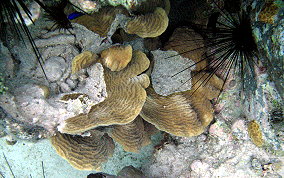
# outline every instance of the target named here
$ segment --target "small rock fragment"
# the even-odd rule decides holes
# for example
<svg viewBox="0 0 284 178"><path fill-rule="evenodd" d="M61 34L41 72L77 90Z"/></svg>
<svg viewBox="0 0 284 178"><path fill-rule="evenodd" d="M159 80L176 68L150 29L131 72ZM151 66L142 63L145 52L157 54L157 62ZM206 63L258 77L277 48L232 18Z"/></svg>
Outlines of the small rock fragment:
<svg viewBox="0 0 284 178"><path fill-rule="evenodd" d="M165 96L167 96L171 94L183 91L186 91L191 89L191 71L195 69L195 65L193 61L187 58L184 58L174 51L165 51L157 50L151 52L154 56L154 65L153 70L151 74L152 83L154 90L155 88L156 93Z"/></svg>

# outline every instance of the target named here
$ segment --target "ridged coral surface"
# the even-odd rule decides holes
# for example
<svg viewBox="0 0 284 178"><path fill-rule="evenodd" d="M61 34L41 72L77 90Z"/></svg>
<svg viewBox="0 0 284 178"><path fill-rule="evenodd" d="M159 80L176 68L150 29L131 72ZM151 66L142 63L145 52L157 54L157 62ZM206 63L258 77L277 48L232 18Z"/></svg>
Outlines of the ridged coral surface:
<svg viewBox="0 0 284 178"><path fill-rule="evenodd" d="M99 12L94 12L93 14L89 15L84 15L73 20L72 21L72 22L80 24L84 26L88 29L98 34L103 37L107 36L107 34L110 29L111 25L114 20L116 16L116 14L127 14L127 10L119 7L105 7L101 9L100 8Z"/></svg>
<svg viewBox="0 0 284 178"><path fill-rule="evenodd" d="M101 52L101 56L103 64L107 67L112 71L119 71L126 67L129 62L131 61L132 55L132 49L131 45L124 46L120 45L118 46L113 46Z"/></svg>
<svg viewBox="0 0 284 178"><path fill-rule="evenodd" d="M211 100L219 95L223 85L224 81L220 78L214 74L209 73L205 72L197 72L193 74L192 81L192 88L190 92L194 92L196 96L199 96L208 100Z"/></svg>
<svg viewBox="0 0 284 178"><path fill-rule="evenodd" d="M124 150L130 152L139 152L142 147L146 145L151 143L151 141L148 135L149 134L145 132L143 120L142 120L141 116L137 116L137 118L133 121L127 124L123 125L115 125L110 135L114 140L122 145Z"/></svg>
<svg viewBox="0 0 284 178"><path fill-rule="evenodd" d="M84 68L86 68L93 64L97 61L98 57L98 55L96 55L96 54L89 51L84 51L84 52L74 57L72 63L72 73L75 73Z"/></svg>
<svg viewBox="0 0 284 178"><path fill-rule="evenodd" d="M210 79L205 85L201 82L211 74L208 74L203 72L195 75L192 79L194 85L193 86L192 90L181 92L167 96L162 96L155 93L154 89L150 88L147 89L147 98L142 110L140 114L142 118L156 126L159 129L178 136L183 136L187 137L194 136L201 134L210 123L213 119L213 107L210 101L211 100L219 95L221 87L222 87L223 81L214 75Z"/></svg>
<svg viewBox="0 0 284 178"><path fill-rule="evenodd" d="M105 68L104 73L108 97L102 102L98 104L93 106L88 114L81 114L77 116L65 120L63 124L59 126L59 130L64 133L74 134L83 132L99 126L106 126L116 124L125 124L130 122L134 120L140 112L144 103L146 99L146 93L145 88L147 88L150 82L149 77L145 74L139 75L149 67L149 61L145 54L140 51L133 51L133 57L131 61L126 68L121 71L117 72L111 72L109 69Z"/></svg>
<svg viewBox="0 0 284 178"><path fill-rule="evenodd" d="M261 147L264 143L264 141L262 137L262 131L261 131L259 123L257 121L253 120L254 121L250 121L248 125L248 132L250 137L252 141L256 146Z"/></svg>
<svg viewBox="0 0 284 178"><path fill-rule="evenodd" d="M114 142L109 136L98 131L92 131L90 136L85 137L79 136L74 136L66 134L57 133L56 135L51 138L51 142L53 146L59 155L64 158L74 167L81 170L94 170L99 171L102 163L107 161L108 157L112 156L114 149Z"/></svg>
<svg viewBox="0 0 284 178"><path fill-rule="evenodd" d="M128 21L125 28L124 28L127 33L131 34L135 34L143 38L152 37L156 37L160 35L165 31L168 26L168 22L169 20L166 13L164 9L158 7L153 13L149 13L145 15L138 16Z"/></svg>
<svg viewBox="0 0 284 178"><path fill-rule="evenodd" d="M142 118L154 125L159 129L178 136L187 136L185 137L200 135L204 130L203 122L202 119L204 118L199 118L197 113L192 106L189 100L181 94L175 94L168 96L161 96L155 93L153 89L149 88L147 91L148 95L144 106L140 114Z"/></svg>

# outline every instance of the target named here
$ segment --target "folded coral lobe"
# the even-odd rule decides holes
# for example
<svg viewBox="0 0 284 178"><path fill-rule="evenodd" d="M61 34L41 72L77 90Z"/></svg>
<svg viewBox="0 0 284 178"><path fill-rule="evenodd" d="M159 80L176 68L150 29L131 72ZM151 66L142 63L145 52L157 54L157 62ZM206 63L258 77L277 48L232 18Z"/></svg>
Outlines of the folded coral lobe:
<svg viewBox="0 0 284 178"><path fill-rule="evenodd" d="M145 130L143 121L141 117L142 116L137 116L135 120L127 124L123 125L115 125L110 135L114 140L122 145L124 150L128 152L134 152L138 153L142 147L147 145L151 143L150 137L148 133Z"/></svg>
<svg viewBox="0 0 284 178"><path fill-rule="evenodd" d="M202 72L200 72L192 78L193 82L197 84L190 90L173 94L167 96L163 96L159 95L155 92L153 88L147 88L147 98L142 110L140 114L142 118L154 125L159 129L178 136L183 136L187 137L196 136L204 132L204 131L213 119L213 107L210 100L218 96L219 93L222 86L223 81L216 76L212 76L209 80L206 85L201 85L202 80L206 79L209 74Z"/></svg>
<svg viewBox="0 0 284 178"><path fill-rule="evenodd" d="M169 96L161 96L155 93L152 88L147 89L148 95L144 106L140 114L142 118L156 126L160 130L162 130L177 136L187 136L185 137L195 136L201 134L204 130L203 124L198 115L192 106L189 100L181 94L173 94Z"/></svg>
<svg viewBox="0 0 284 178"><path fill-rule="evenodd" d="M138 16L131 20L126 24L125 31L130 34L135 34L143 38L151 37L155 37L159 36L167 29L169 20L167 15L164 9L163 9L159 7L153 12L155 13L149 13L145 15Z"/></svg>
<svg viewBox="0 0 284 178"><path fill-rule="evenodd" d="M77 134L94 128L100 126L107 126L117 124L126 124L132 121L137 117L141 110L145 102L146 98L146 93L145 88L150 84L149 77L145 74L140 74L148 68L150 63L148 59L144 53L140 51L134 51L132 59L130 63L122 70L118 72L113 72L109 69L105 67L104 74L108 97L102 102L96 105L92 106L90 112L86 114L81 114L66 120L58 128L60 132L72 134Z"/></svg>
<svg viewBox="0 0 284 178"><path fill-rule="evenodd" d="M73 136L73 135L57 133L56 135L51 138L51 142L56 151L59 155L65 159L74 167L80 170L94 170L99 171L102 163L107 161L109 157L113 156L114 147L114 143L112 139L108 135L95 130L90 131L91 136L81 137L83 136Z"/></svg>

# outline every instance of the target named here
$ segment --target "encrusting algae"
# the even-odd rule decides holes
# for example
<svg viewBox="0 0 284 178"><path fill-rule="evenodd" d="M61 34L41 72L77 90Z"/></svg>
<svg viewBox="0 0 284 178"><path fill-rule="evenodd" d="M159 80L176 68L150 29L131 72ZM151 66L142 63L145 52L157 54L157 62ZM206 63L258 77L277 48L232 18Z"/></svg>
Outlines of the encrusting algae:
<svg viewBox="0 0 284 178"><path fill-rule="evenodd" d="M274 18L277 14L279 12L279 8L275 1L276 0L267 0L264 5L261 11L258 16L258 20L262 22L270 24L274 24Z"/></svg>
<svg viewBox="0 0 284 178"><path fill-rule="evenodd" d="M248 132L251 139L254 144L259 147L263 146L264 142L263 138L262 137L262 131L261 131L259 123L257 121L253 120L248 123Z"/></svg>

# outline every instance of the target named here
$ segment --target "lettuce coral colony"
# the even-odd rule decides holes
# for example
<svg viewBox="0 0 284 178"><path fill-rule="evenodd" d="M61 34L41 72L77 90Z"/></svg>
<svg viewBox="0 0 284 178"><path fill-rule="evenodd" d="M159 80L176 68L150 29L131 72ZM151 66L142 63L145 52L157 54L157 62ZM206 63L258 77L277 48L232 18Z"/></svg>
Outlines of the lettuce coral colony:
<svg viewBox="0 0 284 178"><path fill-rule="evenodd" d="M220 48L213 48L212 43L208 45L204 34L198 33L195 27L180 27L174 29L167 42L162 42L160 38L170 25L170 4L168 0L149 0L129 5L125 8L121 6L108 6L99 8L90 14L83 14L79 17L71 20L73 28L69 32L49 31L41 34L35 42L43 55L44 67L47 72L46 76L51 85L47 84L43 81L44 76L36 71L27 74L22 86L15 89L0 98L4 108L20 121L24 121L41 126L39 137L51 138L51 143L58 154L69 162L75 169L100 171L104 164L114 153L117 143L121 145L124 151L129 152L140 153L143 147L152 143L150 129L148 128L154 127L173 136L184 137L200 136L214 119L215 104L213 100L219 97L220 93L224 87L224 81L228 77L220 77L223 71L219 70L210 71L209 56L216 59L223 59L228 56L218 53L222 48L222 42L218 43ZM160 59L178 64L177 60L187 62L188 76L177 82L190 84L189 88L185 90L177 90L172 93L162 94L157 91L156 84L161 83L167 88L170 83L166 80L163 84L158 76L154 83L153 70L160 67L155 57L162 56L170 51L175 51L174 55ZM260 147L265 143L260 126L255 120L248 123L248 131L253 143ZM261 22L272 23L277 9L271 4L265 4L258 17ZM40 66L24 63L26 72ZM145 47L145 40L153 40L151 51ZM185 71L181 70L168 75L172 78ZM36 82L25 83L27 78L33 78ZM36 113L35 107L40 108L41 113ZM169 65L161 68L175 68ZM208 34L207 38L216 39ZM158 54L154 51L161 47ZM209 20L203 19L201 24ZM51 114L44 114L48 110ZM169 70L160 70L164 72Z"/></svg>

